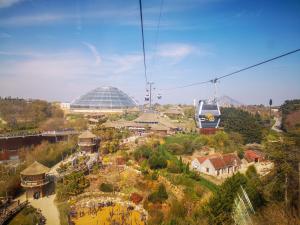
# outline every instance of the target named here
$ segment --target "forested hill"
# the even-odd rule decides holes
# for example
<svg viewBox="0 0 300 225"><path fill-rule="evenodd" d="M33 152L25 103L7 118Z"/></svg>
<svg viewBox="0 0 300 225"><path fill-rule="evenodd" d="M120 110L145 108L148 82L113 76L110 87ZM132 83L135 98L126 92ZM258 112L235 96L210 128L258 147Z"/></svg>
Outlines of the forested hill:
<svg viewBox="0 0 300 225"><path fill-rule="evenodd" d="M262 139L262 132L264 128L265 120L264 122L258 113L254 115L248 112L241 109L233 108L222 108L221 111L222 115L221 118L221 122L220 126L223 127L226 132L235 132L239 133L243 136L245 143L260 143Z"/></svg>
<svg viewBox="0 0 300 225"><path fill-rule="evenodd" d="M300 133L300 99L296 99L294 100L286 100L282 106L281 105L280 109L282 113L282 129L288 132L299 133Z"/></svg>
<svg viewBox="0 0 300 225"><path fill-rule="evenodd" d="M57 107L48 102L40 100L30 100L7 98L0 98L0 132L7 132L14 131L35 129L43 122L50 118L59 118L63 117L63 112Z"/></svg>

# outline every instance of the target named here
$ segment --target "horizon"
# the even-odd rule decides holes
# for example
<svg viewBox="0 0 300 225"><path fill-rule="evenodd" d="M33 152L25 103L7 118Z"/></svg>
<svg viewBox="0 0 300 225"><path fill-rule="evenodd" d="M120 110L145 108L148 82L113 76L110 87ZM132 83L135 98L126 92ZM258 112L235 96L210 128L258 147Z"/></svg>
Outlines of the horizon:
<svg viewBox="0 0 300 225"><path fill-rule="evenodd" d="M116 87L138 100L142 106L145 93L138 1L116 1L112 3L108 1L47 1L5 0L0 2L0 96L40 99L50 101L70 102L85 93L100 86L111 86ZM300 2L294 1L250 2L217 0L213 1L200 0L176 1L164 0L159 33L156 32L159 15L160 1L147 1L143 2L147 72L157 89L169 88L210 79L295 49L299 48L300 32ZM286 100L300 98L299 82L300 53L294 54L221 81L218 85L218 96L225 95L247 105L260 104L267 105L271 97L275 105L280 105ZM194 99L210 98L213 93L213 86L209 84L166 92L161 92L162 98L161 104L192 104Z"/></svg>

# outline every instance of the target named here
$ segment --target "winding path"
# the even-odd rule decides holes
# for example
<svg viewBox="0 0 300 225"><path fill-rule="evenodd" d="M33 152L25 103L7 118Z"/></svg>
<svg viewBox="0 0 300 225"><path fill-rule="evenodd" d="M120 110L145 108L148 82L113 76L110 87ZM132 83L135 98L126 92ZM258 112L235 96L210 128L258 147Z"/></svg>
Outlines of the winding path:
<svg viewBox="0 0 300 225"><path fill-rule="evenodd" d="M272 126L272 130L276 131L277 132L281 132L283 131L279 128L281 128L282 118L280 117L274 117L275 121L274 125Z"/></svg>

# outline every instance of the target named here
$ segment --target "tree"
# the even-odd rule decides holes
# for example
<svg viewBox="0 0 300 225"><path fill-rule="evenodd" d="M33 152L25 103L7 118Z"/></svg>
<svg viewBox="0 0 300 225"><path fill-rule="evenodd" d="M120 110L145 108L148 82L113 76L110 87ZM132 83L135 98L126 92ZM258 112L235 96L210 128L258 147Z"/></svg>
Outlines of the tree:
<svg viewBox="0 0 300 225"><path fill-rule="evenodd" d="M153 153L155 154L152 154L148 161L151 169L159 169L166 168L167 166L167 161L165 157L161 154L157 152Z"/></svg>
<svg viewBox="0 0 300 225"><path fill-rule="evenodd" d="M237 173L225 181L211 198L206 206L205 210L209 218L209 223L217 225L226 224L234 224L231 214L232 213L234 200L238 191L243 187L248 194L251 201L254 207L260 207L263 203L262 199L262 195L257 189L257 187L252 184L247 177L239 173Z"/></svg>
<svg viewBox="0 0 300 225"><path fill-rule="evenodd" d="M239 133L243 136L245 143L260 143L262 139L262 132L263 128L259 120L260 118L261 117L258 118L254 116L248 112L240 109L232 108L222 108L221 124L226 132L235 132Z"/></svg>
<svg viewBox="0 0 300 225"><path fill-rule="evenodd" d="M161 203L168 199L168 195L165 187L163 184L161 184L157 187L159 188L148 196L148 200L153 203Z"/></svg>
<svg viewBox="0 0 300 225"><path fill-rule="evenodd" d="M114 188L112 184L108 183L101 183L99 187L100 190L104 192L113 192Z"/></svg>

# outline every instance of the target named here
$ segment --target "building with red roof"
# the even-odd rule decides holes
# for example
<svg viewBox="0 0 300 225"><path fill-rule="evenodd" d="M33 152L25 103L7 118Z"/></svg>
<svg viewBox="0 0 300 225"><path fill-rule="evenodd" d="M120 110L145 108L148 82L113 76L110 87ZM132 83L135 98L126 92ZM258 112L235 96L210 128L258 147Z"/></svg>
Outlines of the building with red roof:
<svg viewBox="0 0 300 225"><path fill-rule="evenodd" d="M233 153L229 153L227 154L217 154L201 157L195 158L192 162L191 164L192 168L200 172L210 175L217 176L225 174L228 175L228 174L232 174L239 170L241 166L241 161L237 155Z"/></svg>
<svg viewBox="0 0 300 225"><path fill-rule="evenodd" d="M265 154L259 151L255 150L250 150L250 149L245 151L244 158L249 162L260 162L265 160Z"/></svg>

